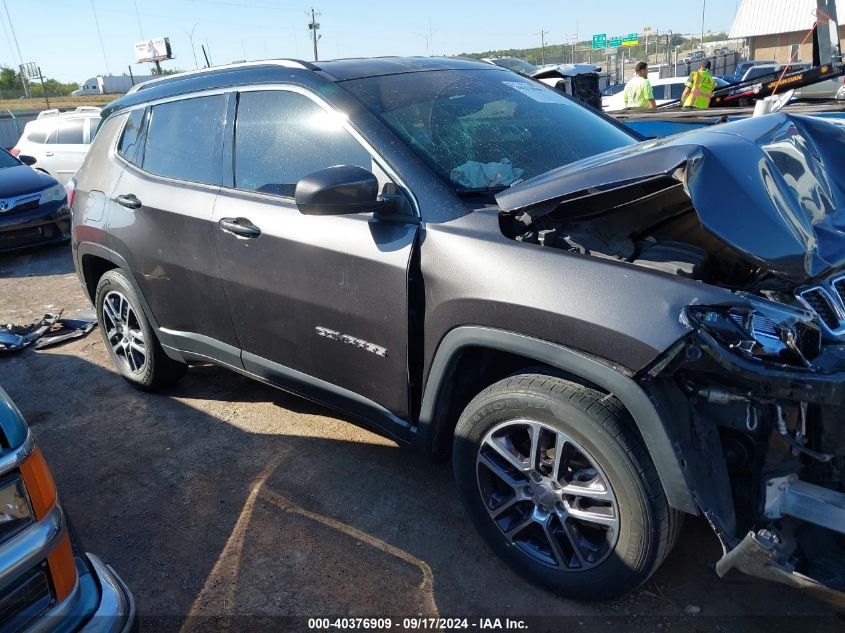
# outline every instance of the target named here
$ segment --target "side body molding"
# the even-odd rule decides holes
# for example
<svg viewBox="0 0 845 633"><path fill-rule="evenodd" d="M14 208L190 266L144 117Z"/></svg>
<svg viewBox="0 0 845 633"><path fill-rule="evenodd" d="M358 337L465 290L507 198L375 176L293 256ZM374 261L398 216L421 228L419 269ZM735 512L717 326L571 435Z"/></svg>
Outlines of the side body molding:
<svg viewBox="0 0 845 633"><path fill-rule="evenodd" d="M450 365L462 348L475 347L513 353L534 359L584 379L610 392L621 401L630 413L637 426L656 468L669 503L674 508L692 514L699 513L688 486L672 441L654 403L639 385L620 371L579 352L538 339L507 331L475 326L460 326L448 332L443 338L438 348L426 383L420 411L418 433L420 440L425 441L435 433L437 402Z"/></svg>

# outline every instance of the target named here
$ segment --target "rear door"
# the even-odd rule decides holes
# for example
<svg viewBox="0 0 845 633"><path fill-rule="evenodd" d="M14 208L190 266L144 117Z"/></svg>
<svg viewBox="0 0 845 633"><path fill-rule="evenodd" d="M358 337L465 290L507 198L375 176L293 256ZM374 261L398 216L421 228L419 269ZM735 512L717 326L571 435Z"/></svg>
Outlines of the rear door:
<svg viewBox="0 0 845 633"><path fill-rule="evenodd" d="M213 209L221 181L224 132L227 114L227 95L218 94L172 101L133 111L118 144L117 153L127 164L112 194L114 204L110 207L109 228L113 248L127 260L158 323L182 349L214 357L240 367L239 353L220 279L213 234Z"/></svg>
<svg viewBox="0 0 845 633"><path fill-rule="evenodd" d="M223 188L215 208L215 219L238 218L261 232L253 236L237 235L218 225L214 232L221 263L221 271L246 369L292 390L341 406L378 422L408 418L408 315L407 274L419 222L408 207L409 214L388 220L374 218L372 213L341 216L306 216L299 212L293 198L296 181L310 173L339 164L357 165L375 172L383 186L393 186L379 161L341 117L308 93L288 90L260 90L240 93L233 156L234 169L232 185Z"/></svg>
<svg viewBox="0 0 845 633"><path fill-rule="evenodd" d="M77 172L83 161L88 148L87 139L87 117L60 117L57 126L48 139L48 146L45 151L47 170L62 184L66 185L69 179Z"/></svg>

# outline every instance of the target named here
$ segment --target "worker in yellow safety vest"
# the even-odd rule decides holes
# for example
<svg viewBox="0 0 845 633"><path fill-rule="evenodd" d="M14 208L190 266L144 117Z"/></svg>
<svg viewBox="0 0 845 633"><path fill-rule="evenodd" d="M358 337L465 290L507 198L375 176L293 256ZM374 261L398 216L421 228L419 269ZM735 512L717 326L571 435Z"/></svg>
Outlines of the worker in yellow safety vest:
<svg viewBox="0 0 845 633"><path fill-rule="evenodd" d="M705 109L709 107L710 101L713 93L716 87L716 79L710 74L711 62L706 59L701 65L697 71L692 72L685 83L685 88L681 97L681 103L683 108Z"/></svg>

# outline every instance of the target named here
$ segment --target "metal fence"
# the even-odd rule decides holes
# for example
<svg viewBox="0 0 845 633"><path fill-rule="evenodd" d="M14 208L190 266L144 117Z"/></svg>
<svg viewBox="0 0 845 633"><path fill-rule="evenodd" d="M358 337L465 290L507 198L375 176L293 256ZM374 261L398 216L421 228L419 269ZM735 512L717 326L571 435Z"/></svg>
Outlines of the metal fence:
<svg viewBox="0 0 845 633"><path fill-rule="evenodd" d="M8 111L4 112L0 112L0 147L7 148L13 147L19 139L27 122L34 120L38 117L39 110L32 110L30 111L13 112Z"/></svg>

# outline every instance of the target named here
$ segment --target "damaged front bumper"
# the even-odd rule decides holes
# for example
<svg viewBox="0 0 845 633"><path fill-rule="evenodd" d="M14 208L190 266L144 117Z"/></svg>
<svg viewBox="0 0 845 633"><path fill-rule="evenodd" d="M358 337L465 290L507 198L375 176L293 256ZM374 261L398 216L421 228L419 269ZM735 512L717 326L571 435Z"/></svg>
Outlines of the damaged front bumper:
<svg viewBox="0 0 845 633"><path fill-rule="evenodd" d="M804 365L753 358L737 345L727 345L724 336L690 317L691 332L639 376L644 384L651 383L653 393L660 391L653 385L670 382L679 387L689 414L690 436L678 442L678 451L696 501L721 540L725 554L715 567L721 577L733 569L747 574L824 594L838 605L845 605L845 384L845 344L821 344L809 363L798 354Z"/></svg>

